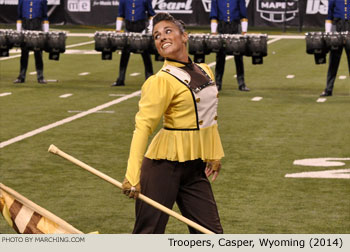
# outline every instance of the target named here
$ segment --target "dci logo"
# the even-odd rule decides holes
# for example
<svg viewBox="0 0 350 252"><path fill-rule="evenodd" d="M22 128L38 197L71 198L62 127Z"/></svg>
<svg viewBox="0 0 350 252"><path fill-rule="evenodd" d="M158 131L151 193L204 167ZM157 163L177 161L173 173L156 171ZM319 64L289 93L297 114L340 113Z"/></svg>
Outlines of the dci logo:
<svg viewBox="0 0 350 252"><path fill-rule="evenodd" d="M68 0L67 3L67 7L68 11L73 12L90 12L91 10L91 5L90 0Z"/></svg>
<svg viewBox="0 0 350 252"><path fill-rule="evenodd" d="M259 12L262 19L266 20L270 22L278 23L286 21L290 21L294 19L299 10L298 8L298 4L296 0L286 0L288 1L282 0L256 0L257 2L256 7L257 5L257 12Z"/></svg>

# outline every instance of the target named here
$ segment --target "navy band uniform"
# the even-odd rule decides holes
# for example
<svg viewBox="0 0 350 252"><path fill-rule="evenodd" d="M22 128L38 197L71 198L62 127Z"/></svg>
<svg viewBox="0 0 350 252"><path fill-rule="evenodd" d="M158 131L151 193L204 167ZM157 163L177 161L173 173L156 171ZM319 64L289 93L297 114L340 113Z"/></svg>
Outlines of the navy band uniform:
<svg viewBox="0 0 350 252"><path fill-rule="evenodd" d="M120 0L119 5L118 12L118 16L116 22L116 30L121 32L121 28L125 19L125 27L127 32L142 32L146 29L147 21L148 16L151 19L155 14L155 13L152 7L151 0ZM124 86L125 77L127 65L130 57L130 52L126 47L122 52L119 69L119 76L116 82L113 83L112 86ZM145 68L145 77L146 79L153 74L153 70L151 58L149 53L146 51L142 53L142 56Z"/></svg>
<svg viewBox="0 0 350 252"><path fill-rule="evenodd" d="M210 14L211 24L211 33L230 34L239 34L241 29L241 33L246 33L248 25L247 13L245 4L245 0L211 0L211 10ZM224 72L225 64L225 59L226 55L223 49L217 53L216 62L215 75L215 79L219 90L221 90L222 84L222 80ZM244 78L244 71L243 56L234 56L236 68L237 78L239 90L244 91L250 91L246 86Z"/></svg>
<svg viewBox="0 0 350 252"><path fill-rule="evenodd" d="M328 15L326 20L325 27L326 32L331 32L333 24L335 27L337 32L350 31L350 0L329 0ZM331 96L333 92L334 84L339 66L343 49L343 47L340 47L339 50L331 51L329 58L329 66L327 76L327 82L326 87L324 91L320 96ZM350 51L346 51L347 58L348 64L349 74L350 76Z"/></svg>
<svg viewBox="0 0 350 252"><path fill-rule="evenodd" d="M41 30L48 31L49 27L49 24L47 12L47 0L19 0L18 5L17 31L26 30ZM29 55L29 51L25 48L21 47L20 72L18 78L13 83L21 83L25 82L26 73L28 64ZM43 75L43 66L42 51L34 51L35 61L37 76L38 83L45 84L46 82Z"/></svg>

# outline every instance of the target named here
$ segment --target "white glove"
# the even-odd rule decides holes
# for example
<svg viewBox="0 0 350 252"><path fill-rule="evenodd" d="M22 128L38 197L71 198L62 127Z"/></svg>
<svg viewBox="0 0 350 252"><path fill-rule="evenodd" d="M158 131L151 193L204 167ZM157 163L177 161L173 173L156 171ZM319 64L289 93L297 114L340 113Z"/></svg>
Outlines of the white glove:
<svg viewBox="0 0 350 252"><path fill-rule="evenodd" d="M23 31L22 30L22 21L21 20L17 20L16 25L16 30L19 32Z"/></svg>
<svg viewBox="0 0 350 252"><path fill-rule="evenodd" d="M42 25L42 29L44 32L48 32L49 30L49 22L48 21L44 21Z"/></svg>
<svg viewBox="0 0 350 252"><path fill-rule="evenodd" d="M248 27L248 20L246 19L242 19L241 22L241 29L243 34L247 33Z"/></svg>
<svg viewBox="0 0 350 252"><path fill-rule="evenodd" d="M147 33L152 33L153 29L153 19L151 16L149 19L149 24L146 30L147 30Z"/></svg>
<svg viewBox="0 0 350 252"><path fill-rule="evenodd" d="M211 33L217 33L217 30L218 24L217 20L213 19L211 21Z"/></svg>
<svg viewBox="0 0 350 252"><path fill-rule="evenodd" d="M116 23L116 31L121 31L123 23L123 19L121 18L117 18Z"/></svg>
<svg viewBox="0 0 350 252"><path fill-rule="evenodd" d="M326 20L325 23L325 32L332 32L332 27L333 25L331 20Z"/></svg>

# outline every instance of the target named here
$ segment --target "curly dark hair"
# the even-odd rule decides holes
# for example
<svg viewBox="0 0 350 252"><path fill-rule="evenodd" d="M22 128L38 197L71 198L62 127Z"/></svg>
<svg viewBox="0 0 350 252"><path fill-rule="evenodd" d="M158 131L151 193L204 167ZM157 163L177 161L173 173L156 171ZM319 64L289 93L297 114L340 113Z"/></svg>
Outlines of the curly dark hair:
<svg viewBox="0 0 350 252"><path fill-rule="evenodd" d="M168 13L157 13L153 18L153 28L154 28L156 24L162 21L168 21L174 23L179 29L181 33L185 32L185 25L183 21L181 20L176 19L171 15Z"/></svg>

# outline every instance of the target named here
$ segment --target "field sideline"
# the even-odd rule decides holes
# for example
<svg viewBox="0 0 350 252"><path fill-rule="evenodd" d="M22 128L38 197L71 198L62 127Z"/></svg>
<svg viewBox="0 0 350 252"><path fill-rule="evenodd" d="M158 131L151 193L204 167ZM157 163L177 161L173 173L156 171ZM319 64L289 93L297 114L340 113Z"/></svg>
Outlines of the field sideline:
<svg viewBox="0 0 350 252"><path fill-rule="evenodd" d="M290 36L269 35L269 52L262 65L252 65L250 58L245 57L246 84L252 91L244 94L237 90L233 57L227 57L224 80L219 102L219 128L225 152L222 172L213 187L225 233L350 233L350 120L350 81L345 54L343 54L332 98L318 99L325 86L327 65L315 65L313 57L305 53L305 42L301 33ZM131 55L125 87L109 87L117 76L120 55L114 52L112 61L102 61L100 54L95 54L91 29L68 34L67 43L67 53L60 55L60 61L48 61L48 54L44 53L44 73L47 80L59 80L43 85L37 84L33 56L30 57L26 83L21 85L12 84L19 71L19 51L11 51L10 58L0 58L0 182L12 188L86 233L97 230L101 233L130 233L134 222L133 202L121 194L120 190L64 160L47 152L49 145L54 144L62 150L121 182L124 176L140 88L144 80L144 70L140 55ZM187 233L187 226L170 217L166 233ZM0 217L0 233L15 233L12 229ZM210 54L205 61L215 70L215 54ZM162 66L162 62L154 62L153 68L156 72Z"/></svg>

